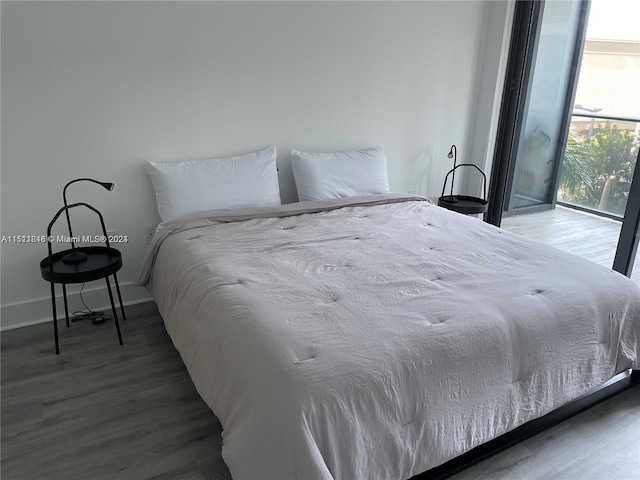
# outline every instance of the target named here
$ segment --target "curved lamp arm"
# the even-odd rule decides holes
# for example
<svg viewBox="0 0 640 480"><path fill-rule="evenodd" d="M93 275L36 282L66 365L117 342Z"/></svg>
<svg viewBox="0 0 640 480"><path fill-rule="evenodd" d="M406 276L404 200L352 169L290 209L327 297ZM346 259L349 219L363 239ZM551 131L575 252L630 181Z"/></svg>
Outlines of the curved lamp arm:
<svg viewBox="0 0 640 480"><path fill-rule="evenodd" d="M72 184L76 182L83 181L89 181L100 185L107 190L112 191L114 187L114 184L110 182L102 182L89 178L79 178L71 181L67 183L63 189L63 198L67 223L69 231L69 235L72 240L71 243L72 248L75 249L75 245L73 241L73 237L70 219L68 206L66 196L66 191L68 187Z"/></svg>
<svg viewBox="0 0 640 480"><path fill-rule="evenodd" d="M476 169L482 175L483 179L483 200L487 200L486 187L486 176L484 172L477 165L473 164L459 164L452 169L446 174L445 179L443 186L441 197L444 197L444 194L446 187L447 182L449 175L452 175L452 182L455 175L455 169L462 167L472 167Z"/></svg>
<svg viewBox="0 0 640 480"><path fill-rule="evenodd" d="M453 196L453 192L455 177L455 172L457 160L457 149L456 144L452 145L450 151L447 156L449 158L453 158L454 162L451 187L450 194L452 196ZM445 182L446 184L446 180L445 178Z"/></svg>

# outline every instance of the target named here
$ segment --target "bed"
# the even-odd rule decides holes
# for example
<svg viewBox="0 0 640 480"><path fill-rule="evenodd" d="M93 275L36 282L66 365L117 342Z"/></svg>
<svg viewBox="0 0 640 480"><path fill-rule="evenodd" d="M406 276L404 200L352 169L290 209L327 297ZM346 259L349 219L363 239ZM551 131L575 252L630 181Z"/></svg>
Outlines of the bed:
<svg viewBox="0 0 640 480"><path fill-rule="evenodd" d="M223 424L223 457L235 479L401 479L425 472L562 405L628 369L640 369L640 289L628 278L571 254L527 240L473 218L445 210L418 196L386 194L301 202L287 205L199 213L170 220L154 237L137 283L151 290L168 331L198 391Z"/></svg>

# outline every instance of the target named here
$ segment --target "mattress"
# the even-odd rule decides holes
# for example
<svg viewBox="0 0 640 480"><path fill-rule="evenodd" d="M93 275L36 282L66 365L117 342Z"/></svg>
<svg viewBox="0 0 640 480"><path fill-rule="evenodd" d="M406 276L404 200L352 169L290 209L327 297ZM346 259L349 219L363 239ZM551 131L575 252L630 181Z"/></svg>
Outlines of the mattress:
<svg viewBox="0 0 640 480"><path fill-rule="evenodd" d="M154 238L138 281L152 292L169 333L200 395L223 425L223 457L234 479L401 479L426 471L581 395L627 368L640 368L640 289L628 278L576 256L511 234L481 221L440 208L417 196L388 195L300 203L270 208L201 214L167 224Z"/></svg>

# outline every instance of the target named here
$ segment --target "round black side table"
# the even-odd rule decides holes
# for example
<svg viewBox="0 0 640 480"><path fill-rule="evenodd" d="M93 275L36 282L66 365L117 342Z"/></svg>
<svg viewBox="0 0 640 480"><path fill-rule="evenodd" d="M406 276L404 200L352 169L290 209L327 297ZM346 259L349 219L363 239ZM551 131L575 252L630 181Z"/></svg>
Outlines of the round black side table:
<svg viewBox="0 0 640 480"><path fill-rule="evenodd" d="M113 274L123 319L126 318L116 274L122 266L122 260L121 253L116 249L106 246L87 246L65 250L49 255L40 262L41 276L50 283L54 326L55 346L56 354L59 354L59 347L55 293L54 284L62 283L66 322L67 327L70 327L66 291L66 284L82 283L102 279L106 280L114 320L120 345L123 343L109 278Z"/></svg>
<svg viewBox="0 0 640 480"><path fill-rule="evenodd" d="M451 195L447 196L441 196L438 200L437 205L453 211L467 215L485 213L488 208L488 202L483 199L475 197L460 195Z"/></svg>
<svg viewBox="0 0 640 480"><path fill-rule="evenodd" d="M438 206L443 207L449 210L468 215L484 213L488 210L488 204L486 192L486 176L482 170L474 164L458 164L446 174L441 195L438 199ZM453 195L453 186L455 171L460 167L465 168L473 167L482 175L483 181L483 198L464 195ZM450 174L452 176L451 191L449 195L445 195L445 191Z"/></svg>

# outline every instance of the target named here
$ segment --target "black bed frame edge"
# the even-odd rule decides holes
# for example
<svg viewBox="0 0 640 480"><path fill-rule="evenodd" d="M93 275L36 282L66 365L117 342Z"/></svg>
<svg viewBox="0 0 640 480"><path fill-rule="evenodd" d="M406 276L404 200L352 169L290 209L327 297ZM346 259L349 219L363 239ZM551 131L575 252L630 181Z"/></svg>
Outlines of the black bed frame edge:
<svg viewBox="0 0 640 480"><path fill-rule="evenodd" d="M450 477L510 447L608 399L636 384L640 383L640 370L627 370L617 375L604 384L585 395L565 404L540 418L532 420L524 424L445 463L413 477L409 480L442 480Z"/></svg>

